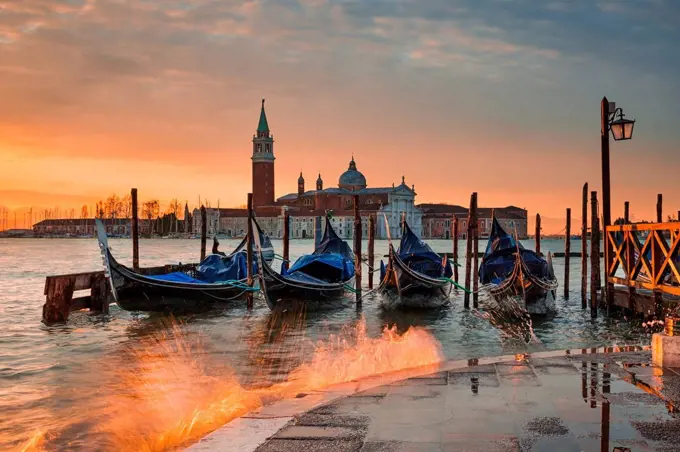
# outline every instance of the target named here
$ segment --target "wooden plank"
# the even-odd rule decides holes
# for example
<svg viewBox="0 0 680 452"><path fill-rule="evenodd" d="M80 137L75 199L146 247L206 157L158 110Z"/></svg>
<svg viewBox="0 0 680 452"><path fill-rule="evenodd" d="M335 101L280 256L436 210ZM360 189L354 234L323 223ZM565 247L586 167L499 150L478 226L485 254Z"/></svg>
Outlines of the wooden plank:
<svg viewBox="0 0 680 452"><path fill-rule="evenodd" d="M680 230L680 223L676 222L671 222L669 223L639 223L625 224L613 225L606 227L607 231L613 231L611 232L622 231L657 231L661 230L676 231Z"/></svg>
<svg viewBox="0 0 680 452"><path fill-rule="evenodd" d="M650 282L638 281L637 280L628 282L625 278L610 276L608 279L609 282L616 284L626 285L630 285L638 289L645 289L653 291L656 290L667 294L680 296L680 286L660 285L657 286Z"/></svg>

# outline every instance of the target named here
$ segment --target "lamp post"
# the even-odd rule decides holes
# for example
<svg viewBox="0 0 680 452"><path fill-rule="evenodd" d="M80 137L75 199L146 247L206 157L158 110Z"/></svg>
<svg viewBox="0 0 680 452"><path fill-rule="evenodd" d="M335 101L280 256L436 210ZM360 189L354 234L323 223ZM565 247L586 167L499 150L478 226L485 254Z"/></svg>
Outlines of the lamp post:
<svg viewBox="0 0 680 452"><path fill-rule="evenodd" d="M631 139L635 120L629 120L624 118L623 110L620 108L616 108L615 101L610 103L606 97L603 97L601 104L601 147L602 169L602 193L604 237L605 253L605 294L608 307L613 302L613 284L608 283L608 276L611 265L610 261L613 254L613 250L609 241L606 236L606 228L611 225L610 194L610 168L609 145L609 134L610 130L615 141L619 141ZM616 118L617 113L620 116Z"/></svg>

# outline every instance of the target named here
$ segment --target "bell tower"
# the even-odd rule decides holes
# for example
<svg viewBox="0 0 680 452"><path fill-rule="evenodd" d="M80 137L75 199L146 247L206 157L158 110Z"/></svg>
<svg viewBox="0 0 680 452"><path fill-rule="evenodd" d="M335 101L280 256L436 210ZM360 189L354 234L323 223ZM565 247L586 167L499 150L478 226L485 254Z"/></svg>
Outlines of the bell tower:
<svg viewBox="0 0 680 452"><path fill-rule="evenodd" d="M304 194L305 190L305 181L302 172L300 172L300 175L298 179L298 195L301 196Z"/></svg>
<svg viewBox="0 0 680 452"><path fill-rule="evenodd" d="M269 129L264 106L265 99L262 99L262 103L259 121L256 133L253 137L252 141L253 145L252 164L252 181L253 207L269 205L274 205L275 198L274 185L274 163L275 159L273 151L273 145L274 141Z"/></svg>

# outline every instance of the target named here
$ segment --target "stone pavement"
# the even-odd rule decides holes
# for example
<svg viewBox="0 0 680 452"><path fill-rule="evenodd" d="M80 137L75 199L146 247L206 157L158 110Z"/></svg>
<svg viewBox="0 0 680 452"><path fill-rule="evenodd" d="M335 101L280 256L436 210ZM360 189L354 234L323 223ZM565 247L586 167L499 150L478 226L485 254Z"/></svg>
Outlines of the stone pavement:
<svg viewBox="0 0 680 452"><path fill-rule="evenodd" d="M208 450L254 450L260 452L309 451L327 452L514 451L611 451L616 447L628 448L632 451L680 451L680 383L680 369L662 369L652 365L650 351L599 353L594 349L499 358L450 363L441 366L438 372L398 381L357 392L295 415L279 410L281 417L273 409L250 420L263 424L260 440L247 446L224 449L215 443ZM318 394L299 394L300 399L318 397ZM254 430L250 427L241 433L249 436Z"/></svg>

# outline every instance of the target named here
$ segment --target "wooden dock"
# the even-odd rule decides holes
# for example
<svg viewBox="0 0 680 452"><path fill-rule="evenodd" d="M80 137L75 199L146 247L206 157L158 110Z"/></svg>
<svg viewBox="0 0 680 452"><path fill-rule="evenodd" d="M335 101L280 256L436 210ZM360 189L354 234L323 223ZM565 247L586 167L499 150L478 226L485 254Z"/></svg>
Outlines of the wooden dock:
<svg viewBox="0 0 680 452"><path fill-rule="evenodd" d="M43 306L42 317L44 324L50 324L67 321L71 312L86 309L95 312L108 313L109 304L113 302L108 278L106 278L104 270L88 272L50 276L46 278L44 293L46 301ZM182 264L140 268L138 272L144 275L156 275L178 271L184 271L195 268L197 264ZM89 294L73 298L77 291L89 291Z"/></svg>

